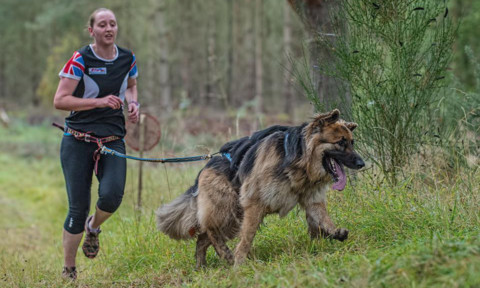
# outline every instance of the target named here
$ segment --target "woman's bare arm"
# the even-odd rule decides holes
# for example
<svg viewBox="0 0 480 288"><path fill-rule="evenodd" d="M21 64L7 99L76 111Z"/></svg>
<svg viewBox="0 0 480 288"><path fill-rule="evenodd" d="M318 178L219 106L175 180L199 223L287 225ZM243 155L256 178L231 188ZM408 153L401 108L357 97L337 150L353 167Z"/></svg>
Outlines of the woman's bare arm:
<svg viewBox="0 0 480 288"><path fill-rule="evenodd" d="M70 79L72 78L61 77L54 99L54 106L56 109L70 111L79 111L88 110L96 108L109 107L113 109L120 109L122 106L122 100L118 97L113 95L109 95L105 97L99 98L90 98L86 99L73 96L73 92L74 92L80 80Z"/></svg>

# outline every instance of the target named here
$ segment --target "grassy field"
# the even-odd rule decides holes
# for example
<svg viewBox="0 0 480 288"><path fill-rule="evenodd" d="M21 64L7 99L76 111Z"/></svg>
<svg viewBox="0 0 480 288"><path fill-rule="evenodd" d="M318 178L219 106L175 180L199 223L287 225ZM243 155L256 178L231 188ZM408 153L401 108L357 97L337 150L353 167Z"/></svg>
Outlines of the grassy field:
<svg viewBox="0 0 480 288"><path fill-rule="evenodd" d="M234 268L218 259L211 247L206 258L210 267L199 271L194 270L194 242L176 242L155 230L154 209L185 191L192 183L203 163L157 165L145 163L143 209L135 210L138 162L130 162L124 201L116 214L102 226L101 252L95 260L86 259L79 250L78 259L79 279L73 284L61 280L62 258L61 234L63 222L67 212L67 199L58 155L61 133L47 124L31 126L15 121L8 130L0 128L0 287L221 287L480 287L480 173L467 170L449 177L429 166L423 171L412 171L407 180L392 188L366 180L365 174L359 174L343 193L330 193L328 197L330 214L335 223L350 230L349 239L343 243L329 240L309 240L304 211L295 209L282 219L275 215L266 218L254 241L251 257L242 267ZM161 144L149 157L159 157L171 150L172 139L165 130ZM191 151L186 148L180 154L197 155L198 151ZM210 144L212 150L218 149L219 142ZM91 191L96 197L96 183ZM228 243L232 248L236 241Z"/></svg>

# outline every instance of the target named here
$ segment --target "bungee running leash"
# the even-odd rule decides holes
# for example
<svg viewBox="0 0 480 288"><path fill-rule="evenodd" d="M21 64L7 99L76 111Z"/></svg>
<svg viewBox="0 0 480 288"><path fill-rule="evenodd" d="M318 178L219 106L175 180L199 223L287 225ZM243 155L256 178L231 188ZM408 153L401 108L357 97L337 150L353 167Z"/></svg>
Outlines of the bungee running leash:
<svg viewBox="0 0 480 288"><path fill-rule="evenodd" d="M52 125L62 130L67 135L73 135L78 141L93 142L98 145L98 149L94 153L93 158L95 162L95 174L97 174L98 162L100 158L101 154L106 155L113 155L122 158L140 161L152 162L167 163L174 163L189 162L206 160L211 158L215 155L220 154L220 151L212 154L207 154L196 156L187 157L167 158L144 158L127 155L114 150L107 147L102 144L117 140L122 138L117 136L113 136L105 137L101 138L92 136L88 133L80 132L72 129L68 127L64 127L56 123L52 123Z"/></svg>
<svg viewBox="0 0 480 288"><path fill-rule="evenodd" d="M215 155L220 153L221 152L217 152L212 154L207 154L196 156L187 157L169 158L144 158L127 155L114 150L109 148L105 146L102 146L100 153L106 155L112 155L123 158L141 161L151 162L170 163L190 162L197 161L206 160L211 158Z"/></svg>
<svg viewBox="0 0 480 288"><path fill-rule="evenodd" d="M56 127L63 131L65 135L72 135L75 139L89 143L90 142L96 143L98 147L94 152L93 156L93 160L95 161L94 169L95 171L95 175L98 175L98 164L101 156L100 152L105 143L111 142L113 141L123 139L117 136L99 137L92 136L89 132L80 132L70 128L66 126L65 127L61 125L56 123L52 123L52 126Z"/></svg>

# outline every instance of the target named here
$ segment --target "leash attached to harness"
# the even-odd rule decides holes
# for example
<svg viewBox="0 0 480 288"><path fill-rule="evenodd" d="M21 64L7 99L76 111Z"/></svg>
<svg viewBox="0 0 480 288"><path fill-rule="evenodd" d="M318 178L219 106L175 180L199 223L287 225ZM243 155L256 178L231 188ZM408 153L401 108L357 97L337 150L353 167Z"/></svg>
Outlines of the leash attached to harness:
<svg viewBox="0 0 480 288"><path fill-rule="evenodd" d="M87 143L92 142L96 143L98 147L95 151L93 157L95 164L94 168L95 170L95 174L98 175L98 163L100 159L102 147L105 147L104 144L110 142L121 139L122 138L117 136L99 137L95 137L91 135L87 132L87 133L77 131L72 129L68 127L64 127L56 123L52 123L52 125L60 129L65 133L73 135L77 140L87 142Z"/></svg>
<svg viewBox="0 0 480 288"><path fill-rule="evenodd" d="M103 146L100 151L100 153L105 155L108 154L123 158L141 161L153 162L168 163L172 163L189 162L205 160L212 158L215 155L220 153L218 152L217 152L213 154L208 154L196 156L187 157L171 158L143 158L127 155L116 151L105 146Z"/></svg>
<svg viewBox="0 0 480 288"><path fill-rule="evenodd" d="M100 158L101 154L106 155L113 155L122 158L140 161L154 162L167 163L174 163L189 162L205 160L212 158L215 155L221 153L219 152L215 153L189 157L169 158L143 158L127 155L114 150L107 147L102 144L117 140L122 138L116 136L112 136L101 138L94 137L87 133L76 131L68 127L64 128L64 127L56 123L52 123L52 125L60 129L66 133L72 134L77 140L88 142L94 142L98 144L98 149L94 153L93 157L95 161L95 172L97 175L98 162Z"/></svg>

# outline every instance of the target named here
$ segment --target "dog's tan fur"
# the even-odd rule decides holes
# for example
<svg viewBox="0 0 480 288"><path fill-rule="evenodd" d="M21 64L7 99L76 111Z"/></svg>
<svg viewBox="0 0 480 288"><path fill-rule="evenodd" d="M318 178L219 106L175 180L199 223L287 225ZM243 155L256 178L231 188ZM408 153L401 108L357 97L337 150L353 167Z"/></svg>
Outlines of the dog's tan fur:
<svg viewBox="0 0 480 288"><path fill-rule="evenodd" d="M348 230L335 227L327 212L326 194L333 179L323 165L325 151L338 151L350 155L359 156L353 151L352 132L356 127L356 123L347 123L339 119L338 109L329 113L318 115L309 123L298 128L300 132L296 137L300 137L304 148L300 156L285 164L287 152L278 148L280 144L287 141L283 132L276 132L261 140L256 147L247 153L242 161L238 171L234 171L235 182L221 163L216 166L206 167L198 174L198 196L188 198L189 207L196 209L196 220L186 223L178 211L184 209L185 216L191 218L191 211L187 211L184 204L166 205L158 210L157 215L160 230L175 238L189 238L184 231L184 237L178 237L181 229L189 230L185 227L194 227L197 237L196 266L206 265L205 254L209 245L213 245L218 255L230 263L237 265L243 263L250 249L256 232L266 214L278 213L282 218L298 204L306 211L308 230L313 239L321 235L342 241L348 237ZM240 240L233 254L226 244L227 240L239 235ZM349 144L339 147L339 142L343 139Z"/></svg>

